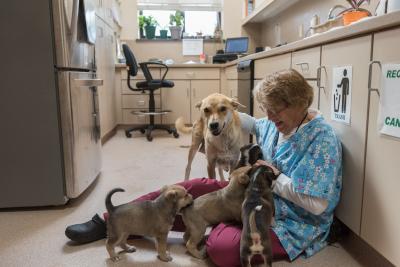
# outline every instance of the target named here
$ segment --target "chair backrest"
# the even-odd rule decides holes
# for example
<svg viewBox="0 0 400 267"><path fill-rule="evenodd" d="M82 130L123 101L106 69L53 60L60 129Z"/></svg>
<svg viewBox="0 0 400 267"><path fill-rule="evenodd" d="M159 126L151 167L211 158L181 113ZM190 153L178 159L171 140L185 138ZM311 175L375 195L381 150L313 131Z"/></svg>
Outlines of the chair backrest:
<svg viewBox="0 0 400 267"><path fill-rule="evenodd" d="M138 71L138 66L137 62L133 53L127 44L123 44L122 46L124 55L126 60L126 64L128 65L129 69L128 71L131 76L136 76Z"/></svg>

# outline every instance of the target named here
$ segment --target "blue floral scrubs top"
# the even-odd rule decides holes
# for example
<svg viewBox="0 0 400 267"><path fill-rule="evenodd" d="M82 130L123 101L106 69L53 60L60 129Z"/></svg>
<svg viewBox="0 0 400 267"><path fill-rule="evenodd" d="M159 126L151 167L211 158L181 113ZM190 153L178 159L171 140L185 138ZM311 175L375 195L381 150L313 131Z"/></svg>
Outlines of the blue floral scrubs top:
<svg viewBox="0 0 400 267"><path fill-rule="evenodd" d="M321 215L315 215L279 196L274 193L275 213L275 225L273 229L292 261L304 251L306 257L312 256L327 245L326 241L333 218L334 209L339 202L342 180L342 158L341 145L331 126L327 124L321 115L317 115L314 119L307 123L288 139L277 145L279 133L273 123L266 119L258 119L255 126L257 142L263 150L264 159L273 164L283 173L292 179L294 190L299 193L328 200L328 207Z"/></svg>

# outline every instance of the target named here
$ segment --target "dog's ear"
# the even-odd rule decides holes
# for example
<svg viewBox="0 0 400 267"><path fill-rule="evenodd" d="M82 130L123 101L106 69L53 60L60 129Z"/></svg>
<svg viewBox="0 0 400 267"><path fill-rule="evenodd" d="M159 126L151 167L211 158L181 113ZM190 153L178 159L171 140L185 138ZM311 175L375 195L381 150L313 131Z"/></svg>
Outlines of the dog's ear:
<svg viewBox="0 0 400 267"><path fill-rule="evenodd" d="M250 171L252 167L250 166L245 166L238 169L238 182L241 184L246 185L250 182L249 171Z"/></svg>
<svg viewBox="0 0 400 267"><path fill-rule="evenodd" d="M199 102L195 104L195 107L199 109L200 109L201 105L202 105L202 101L199 101Z"/></svg>
<svg viewBox="0 0 400 267"><path fill-rule="evenodd" d="M177 191L172 189L172 190L167 191L166 194L166 198L171 200L175 200L177 197L178 193Z"/></svg>
<svg viewBox="0 0 400 267"><path fill-rule="evenodd" d="M233 98L231 98L230 101L231 104L235 110L239 107L245 108L247 106L245 106L238 102L239 101Z"/></svg>

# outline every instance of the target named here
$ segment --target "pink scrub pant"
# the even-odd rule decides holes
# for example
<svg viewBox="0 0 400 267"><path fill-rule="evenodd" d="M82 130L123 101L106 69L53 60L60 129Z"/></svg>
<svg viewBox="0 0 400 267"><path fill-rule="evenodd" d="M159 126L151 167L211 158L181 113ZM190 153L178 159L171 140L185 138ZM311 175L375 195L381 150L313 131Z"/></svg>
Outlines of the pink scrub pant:
<svg viewBox="0 0 400 267"><path fill-rule="evenodd" d="M232 267L241 266L240 259L240 249L241 225L229 225L221 223L212 229L206 242L207 253L211 260L219 267ZM220 182L215 179L197 178L179 183L178 184L186 188L188 192L192 195L194 199L204 194L215 191L224 187L229 183L227 182ZM271 244L272 246L273 260L278 260L289 259L286 252L275 233L270 229ZM132 201L132 202L149 200L155 200L159 195L159 191L155 191L142 196ZM180 215L177 215L172 230L181 232L186 230ZM259 263L262 261L262 257L253 257L252 263ZM104 218L107 219L108 214L104 212Z"/></svg>

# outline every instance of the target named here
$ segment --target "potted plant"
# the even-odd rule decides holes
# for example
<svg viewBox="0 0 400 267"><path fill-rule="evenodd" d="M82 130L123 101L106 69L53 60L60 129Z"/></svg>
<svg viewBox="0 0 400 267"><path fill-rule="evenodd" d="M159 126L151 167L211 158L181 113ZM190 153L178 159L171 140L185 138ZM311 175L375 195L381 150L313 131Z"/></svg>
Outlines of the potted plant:
<svg viewBox="0 0 400 267"><path fill-rule="evenodd" d="M344 25L348 25L365 17L371 16L371 13L367 10L359 7L365 2L368 2L365 0L346 0L351 6L351 7L344 10L337 15L343 14L343 23Z"/></svg>
<svg viewBox="0 0 400 267"><path fill-rule="evenodd" d="M140 14L138 18L138 22L140 37L141 39L145 37L144 34L144 20L145 16L141 15Z"/></svg>
<svg viewBox="0 0 400 267"><path fill-rule="evenodd" d="M182 27L184 20L184 13L181 11L176 11L174 15L172 13L170 16L170 26L171 38L174 39L181 39Z"/></svg>
<svg viewBox="0 0 400 267"><path fill-rule="evenodd" d="M167 26L163 26L160 30L160 38L163 39L167 39L168 37L168 33Z"/></svg>
<svg viewBox="0 0 400 267"><path fill-rule="evenodd" d="M148 39L154 39L155 37L155 33L156 27L158 24L158 23L154 17L152 16L145 16L144 19L144 27L147 40Z"/></svg>

